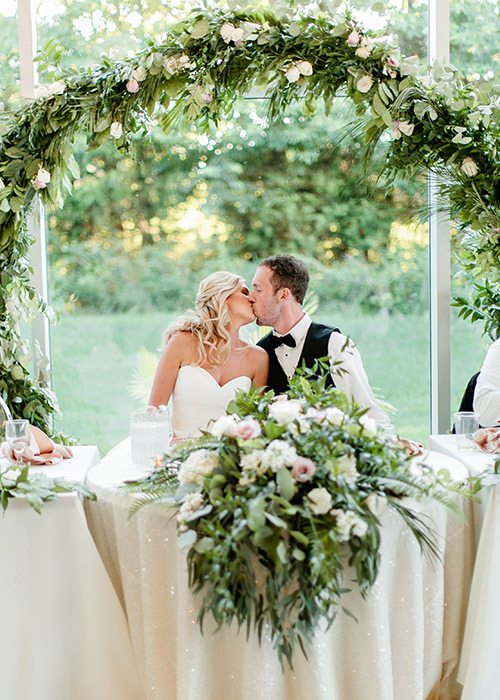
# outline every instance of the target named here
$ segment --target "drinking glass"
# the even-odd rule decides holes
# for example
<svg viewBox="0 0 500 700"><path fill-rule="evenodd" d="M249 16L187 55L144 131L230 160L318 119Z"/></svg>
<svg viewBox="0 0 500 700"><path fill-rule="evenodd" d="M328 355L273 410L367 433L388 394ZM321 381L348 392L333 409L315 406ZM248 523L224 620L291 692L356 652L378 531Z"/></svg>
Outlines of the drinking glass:
<svg viewBox="0 0 500 700"><path fill-rule="evenodd" d="M479 415L474 412L463 411L454 413L454 417L456 438L456 444L459 449L474 449L473 437L474 433L479 429Z"/></svg>
<svg viewBox="0 0 500 700"><path fill-rule="evenodd" d="M29 444L30 440L29 424L28 420L22 419L6 420L5 427L5 438L10 448L12 449L17 465L21 465L23 455L26 448Z"/></svg>
<svg viewBox="0 0 500 700"><path fill-rule="evenodd" d="M154 460L168 450L171 433L170 413L166 406L157 407L151 406L133 411L130 416L130 428L131 454L133 465L142 470L152 468Z"/></svg>

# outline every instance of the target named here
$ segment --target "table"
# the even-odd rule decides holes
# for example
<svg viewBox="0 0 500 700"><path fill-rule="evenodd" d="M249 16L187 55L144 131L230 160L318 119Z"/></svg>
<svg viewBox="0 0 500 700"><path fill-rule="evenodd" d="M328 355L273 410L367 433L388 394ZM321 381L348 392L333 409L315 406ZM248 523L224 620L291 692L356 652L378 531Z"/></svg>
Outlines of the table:
<svg viewBox="0 0 500 700"><path fill-rule="evenodd" d="M388 700L459 699L460 689L453 679L459 656L472 565L473 541L467 523L436 504L415 504L415 508L434 518L444 565L428 562L400 518L388 508L383 514L380 575L366 602L355 589L346 596L343 603L357 616L357 622L341 612L329 632L320 629L309 651L308 663L298 652L293 671L282 672L266 634L260 648L253 633L249 638L232 627L217 632L206 622L203 638L196 622L198 602L188 589L185 554L176 544L175 523L167 506L149 505L129 519L132 496L117 489L124 479L136 477L126 440L89 472L87 484L97 492L98 501L85 503L88 522L104 562L125 607L135 653L148 700L306 700ZM427 459L435 468L446 467L459 476L465 475L464 467L448 457L431 453Z"/></svg>
<svg viewBox="0 0 500 700"><path fill-rule="evenodd" d="M138 700L144 696L139 684L125 616L88 530L81 501L75 493L67 493L46 504L40 516L22 499L12 499L4 516L0 521L0 550L1 556L0 599L2 603L2 618L0 640L0 697L10 700ZM100 461L97 447L75 447L73 458L52 466L34 467L29 471L83 482L89 469ZM2 459L2 468L8 464Z"/></svg>
<svg viewBox="0 0 500 700"><path fill-rule="evenodd" d="M458 677L463 686L462 700L500 700L500 682L498 668L500 653L500 643L498 633L500 625L500 608L498 604L498 583L500 579L500 485L481 490L481 523L475 517L476 525L481 525L477 530L478 546L469 602L462 654ZM481 452L477 450L458 450L454 443L454 436L431 436L430 445L448 454L455 454L473 475L491 467L496 455Z"/></svg>
<svg viewBox="0 0 500 700"><path fill-rule="evenodd" d="M429 448L434 451L447 455L460 462L466 467L469 474L476 476L482 472L491 470L496 455L481 452L478 448L472 449L459 449L456 444L455 435L431 435L429 439ZM473 511L473 519L474 535L477 549L479 545L479 540L485 517L488 501L489 493L489 489L482 489L475 497L475 501Z"/></svg>

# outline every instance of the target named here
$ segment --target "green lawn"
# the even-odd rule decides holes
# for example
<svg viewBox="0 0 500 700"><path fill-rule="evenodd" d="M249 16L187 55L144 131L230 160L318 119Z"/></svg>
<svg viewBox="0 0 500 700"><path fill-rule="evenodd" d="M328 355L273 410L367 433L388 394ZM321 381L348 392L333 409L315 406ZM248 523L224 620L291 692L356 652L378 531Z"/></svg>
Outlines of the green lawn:
<svg viewBox="0 0 500 700"><path fill-rule="evenodd" d="M139 404L130 395L127 389L134 369L137 352L142 346L153 352L162 345L162 333L170 319L168 314L150 313L146 314L85 315L66 315L52 331L52 346L55 389L61 405L62 415L56 426L87 444L97 444L103 454L112 446L128 434L128 414ZM383 313L364 317L354 308L337 308L333 314L320 309L315 315L318 321L334 323L355 340L361 352L369 379L377 395L394 406L396 410L393 421L400 434L426 442L429 431L429 393L428 322L425 316L389 316ZM480 338L480 331L467 323L453 319L453 340L454 360L452 376L452 411L456 409L469 376L480 367L487 341Z"/></svg>

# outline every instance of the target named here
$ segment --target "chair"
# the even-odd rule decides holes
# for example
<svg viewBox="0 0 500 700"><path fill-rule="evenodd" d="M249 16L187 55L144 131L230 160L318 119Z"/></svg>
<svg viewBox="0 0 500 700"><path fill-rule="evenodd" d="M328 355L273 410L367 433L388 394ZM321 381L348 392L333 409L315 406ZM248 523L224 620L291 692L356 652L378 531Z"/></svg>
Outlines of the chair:
<svg viewBox="0 0 500 700"><path fill-rule="evenodd" d="M458 411L460 412L465 411L474 411L473 405L474 399L474 394L477 382L480 372L477 372L472 376L468 382L460 403ZM451 434L455 434L455 426L453 423Z"/></svg>

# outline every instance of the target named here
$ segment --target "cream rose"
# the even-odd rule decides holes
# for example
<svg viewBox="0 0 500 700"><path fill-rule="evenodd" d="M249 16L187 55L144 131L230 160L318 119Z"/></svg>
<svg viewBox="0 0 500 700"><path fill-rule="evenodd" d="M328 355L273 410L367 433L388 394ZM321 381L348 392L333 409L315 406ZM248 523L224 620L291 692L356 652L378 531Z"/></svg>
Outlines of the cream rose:
<svg viewBox="0 0 500 700"><path fill-rule="evenodd" d="M181 484L190 483L202 484L204 477L212 473L218 464L219 460L217 454L206 449L202 449L192 452L181 466L178 477Z"/></svg>
<svg viewBox="0 0 500 700"><path fill-rule="evenodd" d="M314 514L319 515L325 514L330 510L332 503L332 498L330 493L322 487L312 489L307 496L310 503L310 507Z"/></svg>

